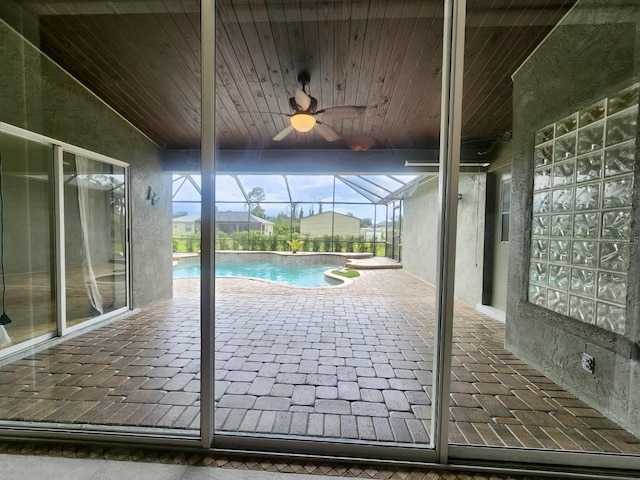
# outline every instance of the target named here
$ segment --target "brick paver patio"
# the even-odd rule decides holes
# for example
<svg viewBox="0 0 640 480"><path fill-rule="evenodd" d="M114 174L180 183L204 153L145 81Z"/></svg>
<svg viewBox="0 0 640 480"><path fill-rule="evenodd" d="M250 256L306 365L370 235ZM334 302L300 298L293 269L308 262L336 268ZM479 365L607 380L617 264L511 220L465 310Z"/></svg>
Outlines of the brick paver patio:
<svg viewBox="0 0 640 480"><path fill-rule="evenodd" d="M422 444L428 442L433 338L433 289L402 270L366 270L351 286L326 289L296 289L248 279L217 279L216 354L216 427L219 431ZM1 419L197 429L199 420L199 285L197 279L176 280L174 299L59 344L0 368L0 413ZM503 325L459 302L456 307L452 377L450 440L455 443L640 454L639 441L503 349Z"/></svg>

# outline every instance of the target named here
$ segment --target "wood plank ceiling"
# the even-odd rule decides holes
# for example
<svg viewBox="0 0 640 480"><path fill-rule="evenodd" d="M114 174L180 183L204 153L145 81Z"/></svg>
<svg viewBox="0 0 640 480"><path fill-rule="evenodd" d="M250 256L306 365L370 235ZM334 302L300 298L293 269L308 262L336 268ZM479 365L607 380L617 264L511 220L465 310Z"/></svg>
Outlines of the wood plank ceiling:
<svg viewBox="0 0 640 480"><path fill-rule="evenodd" d="M218 0L216 43L217 138L220 149L317 149L353 147L363 142L375 148L411 149L436 147L439 131L443 1L435 0ZM155 142L167 149L198 148L200 141L200 16L198 0L131 0L91 1L1 0L0 16ZM492 139L511 128L511 75L576 0L468 0L463 109L463 136L467 139ZM289 123L289 101L301 70L309 70L311 78L307 91L318 100L318 109L336 106L354 105L367 107L362 115L352 119L333 118L328 114L317 117L341 134L339 141L327 142L315 131L291 134L278 143L271 138Z"/></svg>

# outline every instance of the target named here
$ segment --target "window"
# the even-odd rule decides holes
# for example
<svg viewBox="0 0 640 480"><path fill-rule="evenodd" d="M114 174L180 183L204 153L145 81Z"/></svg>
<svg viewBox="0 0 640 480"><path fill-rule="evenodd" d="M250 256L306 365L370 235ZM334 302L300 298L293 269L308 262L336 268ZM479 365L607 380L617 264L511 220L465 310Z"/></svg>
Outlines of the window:
<svg viewBox="0 0 640 480"><path fill-rule="evenodd" d="M501 191L500 214L501 230L500 241L503 243L509 243L509 215L510 209L511 187L511 179L509 178L501 181Z"/></svg>
<svg viewBox="0 0 640 480"><path fill-rule="evenodd" d="M535 138L534 163L533 220L532 228L529 301L557 312L620 334L625 331L625 309L630 253L631 212L635 158L635 133L638 110L639 85L638 84L603 99L538 131Z"/></svg>

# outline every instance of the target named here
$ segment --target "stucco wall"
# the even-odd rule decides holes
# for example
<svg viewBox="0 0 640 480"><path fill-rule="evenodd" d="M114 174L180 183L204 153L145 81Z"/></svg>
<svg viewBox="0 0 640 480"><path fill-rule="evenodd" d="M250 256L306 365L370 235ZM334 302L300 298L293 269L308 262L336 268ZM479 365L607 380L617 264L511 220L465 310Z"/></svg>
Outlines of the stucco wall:
<svg viewBox="0 0 640 480"><path fill-rule="evenodd" d="M461 174L458 188L462 197L458 204L455 296L474 306L482 301L483 252L486 174ZM436 282L437 252L437 231L439 198L437 176L418 188L413 195L405 199L402 229L402 265L406 271L432 284Z"/></svg>
<svg viewBox="0 0 640 480"><path fill-rule="evenodd" d="M514 122L512 196L511 211L512 226L507 314L506 347L546 375L635 434L640 436L640 367L638 363L640 348L638 343L639 261L638 243L632 241L627 300L627 326L624 334L620 335L528 303L527 299L532 209L534 132L550 123L589 105L638 80L640 4L621 0L602 1L582 0L565 20L542 44L514 76ZM639 238L640 229L638 153L636 148L636 171L631 239ZM593 355L597 365L592 375L581 368L581 356L584 351Z"/></svg>
<svg viewBox="0 0 640 480"><path fill-rule="evenodd" d="M163 171L160 159L161 150L83 87L14 31L0 21L0 61L3 66L0 78L0 121L38 133L124 161L131 165L131 187L130 192L132 227L131 232L132 288L133 306L138 307L171 297L172 292L171 233L171 178L169 173ZM150 185L161 199L154 207L145 198Z"/></svg>

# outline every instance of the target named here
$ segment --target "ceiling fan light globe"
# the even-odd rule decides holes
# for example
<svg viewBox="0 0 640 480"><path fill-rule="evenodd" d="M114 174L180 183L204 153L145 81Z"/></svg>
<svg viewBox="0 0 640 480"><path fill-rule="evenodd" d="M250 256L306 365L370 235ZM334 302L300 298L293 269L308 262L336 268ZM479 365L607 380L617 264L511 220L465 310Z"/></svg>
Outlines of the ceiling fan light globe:
<svg viewBox="0 0 640 480"><path fill-rule="evenodd" d="M314 127L316 123L316 119L312 115L301 113L292 116L290 120L293 127L296 131L301 132L308 132Z"/></svg>

